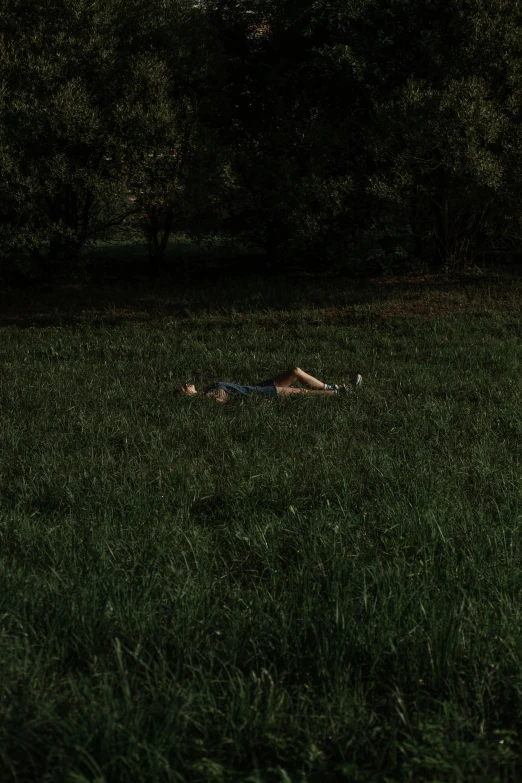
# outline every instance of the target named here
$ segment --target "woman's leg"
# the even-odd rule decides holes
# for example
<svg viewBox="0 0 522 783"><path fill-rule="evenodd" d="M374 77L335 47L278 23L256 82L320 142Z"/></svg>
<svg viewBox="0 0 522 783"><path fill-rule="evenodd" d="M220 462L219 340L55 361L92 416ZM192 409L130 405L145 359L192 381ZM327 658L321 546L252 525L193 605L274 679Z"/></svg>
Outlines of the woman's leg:
<svg viewBox="0 0 522 783"><path fill-rule="evenodd" d="M277 395L288 396L298 394L324 395L334 395L336 392L333 390L306 389L276 386Z"/></svg>
<svg viewBox="0 0 522 783"><path fill-rule="evenodd" d="M279 388L287 388L293 383L297 381L309 386L312 389L324 391L325 383L306 373L298 367L293 368L277 376L272 379L275 386ZM297 392L302 390L294 390Z"/></svg>

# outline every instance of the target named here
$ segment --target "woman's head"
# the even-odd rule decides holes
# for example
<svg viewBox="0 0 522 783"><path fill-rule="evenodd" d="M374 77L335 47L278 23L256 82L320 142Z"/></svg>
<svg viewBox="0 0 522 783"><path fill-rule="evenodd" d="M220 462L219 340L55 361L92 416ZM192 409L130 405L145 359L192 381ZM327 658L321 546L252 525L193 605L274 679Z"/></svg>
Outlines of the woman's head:
<svg viewBox="0 0 522 783"><path fill-rule="evenodd" d="M192 383L185 383L179 390L181 394L192 395L198 394L194 384Z"/></svg>

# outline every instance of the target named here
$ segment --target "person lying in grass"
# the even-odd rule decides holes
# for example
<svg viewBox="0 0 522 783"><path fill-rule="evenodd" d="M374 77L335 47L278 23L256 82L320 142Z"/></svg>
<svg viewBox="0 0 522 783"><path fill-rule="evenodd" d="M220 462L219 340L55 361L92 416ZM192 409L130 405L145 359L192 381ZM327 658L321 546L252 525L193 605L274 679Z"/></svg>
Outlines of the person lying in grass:
<svg viewBox="0 0 522 783"><path fill-rule="evenodd" d="M326 384L310 375L297 366L276 376L252 386L221 382L215 383L207 388L202 392L198 392L193 384L186 383L181 387L180 392L186 395L195 395L199 394L217 399L216 401L224 403L229 399L230 395L239 394L243 395L260 394L268 396L304 394L321 395L333 395L345 393L351 388L359 386L362 382L361 374L355 374L348 384L339 386ZM292 384L297 381L308 386L308 389L298 388L292 388Z"/></svg>

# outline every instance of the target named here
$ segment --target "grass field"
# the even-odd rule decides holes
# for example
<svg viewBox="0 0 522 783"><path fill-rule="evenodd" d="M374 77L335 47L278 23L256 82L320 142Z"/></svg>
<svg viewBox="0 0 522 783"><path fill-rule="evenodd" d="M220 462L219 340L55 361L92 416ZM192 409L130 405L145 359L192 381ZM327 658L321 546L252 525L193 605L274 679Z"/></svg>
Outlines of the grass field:
<svg viewBox="0 0 522 783"><path fill-rule="evenodd" d="M176 291L48 293L38 300L22 293L2 311L0 331L0 780L50 783L200 781L264 783L314 781L519 781L522 721L521 280L485 280L451 285L443 280L371 283L254 280ZM295 364L331 383L357 370L364 375L364 387L345 398L235 399L223 407L210 400L176 397L174 387L187 380L253 382Z"/></svg>

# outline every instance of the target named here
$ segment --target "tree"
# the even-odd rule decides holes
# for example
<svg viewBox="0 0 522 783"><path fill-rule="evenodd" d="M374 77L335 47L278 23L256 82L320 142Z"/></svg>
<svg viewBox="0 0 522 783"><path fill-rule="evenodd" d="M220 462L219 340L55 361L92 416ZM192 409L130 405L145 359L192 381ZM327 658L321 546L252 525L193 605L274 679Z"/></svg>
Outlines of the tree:
<svg viewBox="0 0 522 783"><path fill-rule="evenodd" d="M417 254L427 244L439 262L447 266L477 257L482 251L506 242L520 242L522 206L520 180L522 147L520 143L521 80L521 6L517 0L507 5L497 0L452 1L441 15L436 36L431 35L419 24L415 40L423 44L424 68L419 65L376 106L378 125L387 129L386 135L372 132L372 140L377 166L369 188L374 194L394 204L403 223L408 224ZM409 3L421 11L427 3Z"/></svg>
<svg viewBox="0 0 522 783"><path fill-rule="evenodd" d="M133 121L137 103L135 95L140 79L133 76L134 91L129 91L120 113L128 120L124 134L134 141L125 152L125 180L136 209L133 225L147 240L150 260L156 268L160 267L171 233L180 232L198 235L198 222L202 227L219 207L219 171L222 154L209 128L205 126L205 116L211 112L223 86L221 53L219 45L209 29L206 18L193 4L187 5L171 2L168 15L164 12L163 28L159 29L154 19L154 48L157 68L164 72L156 81L163 92L153 104L138 109L138 113L147 110L147 123ZM143 93L149 98L150 84Z"/></svg>
<svg viewBox="0 0 522 783"><path fill-rule="evenodd" d="M382 267L422 255L446 264L470 257L488 246L520 235L520 163L521 27L520 0L451 0L443 6L428 0L311 0L305 3L294 0L216 0L211 4L218 35L222 38L229 58L228 91L220 117L238 188L247 207L243 229L273 253L307 254L319 264L341 258L341 263Z"/></svg>
<svg viewBox="0 0 522 783"><path fill-rule="evenodd" d="M6 0L0 10L0 103L0 196L4 205L0 228L0 240L4 249L26 249L49 274L60 263L75 256L80 248L136 212L127 181L137 160L146 161L149 153L158 156L157 140L164 148L169 145L182 103L180 96L185 89L184 76L176 81L175 60L188 60L190 23L197 13L190 1L178 0L58 0L50 4L43 0Z"/></svg>
<svg viewBox="0 0 522 783"><path fill-rule="evenodd" d="M365 191L368 163L364 140L371 117L371 96L359 50L365 46L365 14L372 0L354 0L346 2L296 2L292 0L257 2L221 2L212 3L213 19L228 56L229 63L227 97L220 113L222 138L228 147L236 183L244 204L242 228L245 236L254 239L274 257L311 255L315 264L330 263L340 244L344 246L365 218L373 197ZM238 214L234 227L242 225Z"/></svg>

